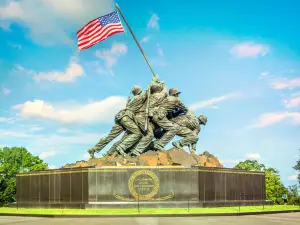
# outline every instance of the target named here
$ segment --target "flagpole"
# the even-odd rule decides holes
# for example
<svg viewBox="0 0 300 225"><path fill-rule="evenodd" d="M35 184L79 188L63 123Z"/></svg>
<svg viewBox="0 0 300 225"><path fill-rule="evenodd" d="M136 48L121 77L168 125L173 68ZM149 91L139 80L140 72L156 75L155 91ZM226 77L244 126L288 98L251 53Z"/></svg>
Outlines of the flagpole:
<svg viewBox="0 0 300 225"><path fill-rule="evenodd" d="M150 62L148 60L146 55L140 45L132 30L129 25L122 12L117 3L116 2L116 6L122 17L127 26L135 41L139 48L147 63L154 77L156 77L157 76L155 72L154 71L154 70L150 64Z"/></svg>

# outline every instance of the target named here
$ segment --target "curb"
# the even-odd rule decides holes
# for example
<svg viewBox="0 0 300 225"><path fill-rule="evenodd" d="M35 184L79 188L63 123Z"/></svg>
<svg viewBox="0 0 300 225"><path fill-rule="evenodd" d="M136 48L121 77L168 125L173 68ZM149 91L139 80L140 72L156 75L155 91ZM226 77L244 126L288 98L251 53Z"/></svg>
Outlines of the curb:
<svg viewBox="0 0 300 225"><path fill-rule="evenodd" d="M77 214L71 215L73 214L58 215L52 214L54 215L48 214L18 214L4 213L0 213L0 217L2 216L6 216L27 217L32 217L53 218L100 218L98 217L106 218L110 218L131 217L198 217L219 216L240 216L255 215L270 214L291 213L296 212L300 212L300 210L282 210L280 211L253 212L229 213L205 213L177 214L121 214L111 215L107 214L107 215L103 214L101 215L93 214L89 215L87 214L75 215Z"/></svg>

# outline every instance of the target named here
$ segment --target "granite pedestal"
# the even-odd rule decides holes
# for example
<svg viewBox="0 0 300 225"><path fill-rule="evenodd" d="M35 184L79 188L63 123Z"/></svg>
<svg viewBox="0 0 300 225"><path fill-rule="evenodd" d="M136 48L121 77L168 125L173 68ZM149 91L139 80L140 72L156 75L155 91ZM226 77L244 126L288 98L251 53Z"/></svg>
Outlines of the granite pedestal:
<svg viewBox="0 0 300 225"><path fill-rule="evenodd" d="M152 208L159 207L161 208L204 207L231 206L236 205L257 205L266 204L265 185L265 174L262 172L252 172L244 170L221 168L196 167L186 168L181 166L157 167L134 167L111 167L87 168L59 169L18 174L17 177L17 207L86 208L126 208L147 207Z"/></svg>

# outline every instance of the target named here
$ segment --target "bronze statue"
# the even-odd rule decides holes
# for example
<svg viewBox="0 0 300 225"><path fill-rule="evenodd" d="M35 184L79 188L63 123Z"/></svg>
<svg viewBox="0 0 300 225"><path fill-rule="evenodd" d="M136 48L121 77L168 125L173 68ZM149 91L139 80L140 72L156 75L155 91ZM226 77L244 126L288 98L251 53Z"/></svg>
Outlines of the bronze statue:
<svg viewBox="0 0 300 225"><path fill-rule="evenodd" d="M111 147L104 156L113 155L121 155L125 158L128 154L132 156L137 156L150 149L155 150L164 150L164 148L176 135L184 138L180 140L172 143L174 147L181 149L185 146L188 146L191 152L196 151L196 144L198 140L198 134L200 131L200 125L206 125L207 121L207 117L203 115L197 117L183 104L179 98L181 92L176 88L171 88L169 91L166 85L158 79L158 76L154 76L147 89L143 92L141 87L137 86L132 87L131 92L134 96L132 100L129 98L125 108L119 111L115 118L115 124L108 135L100 139L98 143L87 151L93 159L94 153L99 152L110 142L122 133L122 138Z"/></svg>

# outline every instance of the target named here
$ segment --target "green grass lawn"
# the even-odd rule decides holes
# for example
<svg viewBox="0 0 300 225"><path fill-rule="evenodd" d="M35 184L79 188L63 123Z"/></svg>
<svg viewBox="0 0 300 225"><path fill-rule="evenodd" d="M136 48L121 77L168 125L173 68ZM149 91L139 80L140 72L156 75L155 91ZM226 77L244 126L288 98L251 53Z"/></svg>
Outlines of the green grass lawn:
<svg viewBox="0 0 300 225"><path fill-rule="evenodd" d="M157 209L151 208L141 208L139 213L137 209L42 209L38 209L18 208L20 209L14 208L10 208L4 207L0 209L0 213L23 214L49 214L53 215L54 214L58 215L65 214L63 215L74 214L95 214L106 215L123 214L121 215L128 214L180 214L197 213L201 214L202 213L235 213L239 212L239 207L230 207L208 208L191 208L188 213L188 208L161 208ZM273 206L240 206L240 212L255 212L268 211L291 210L300 209L300 206L278 205Z"/></svg>

